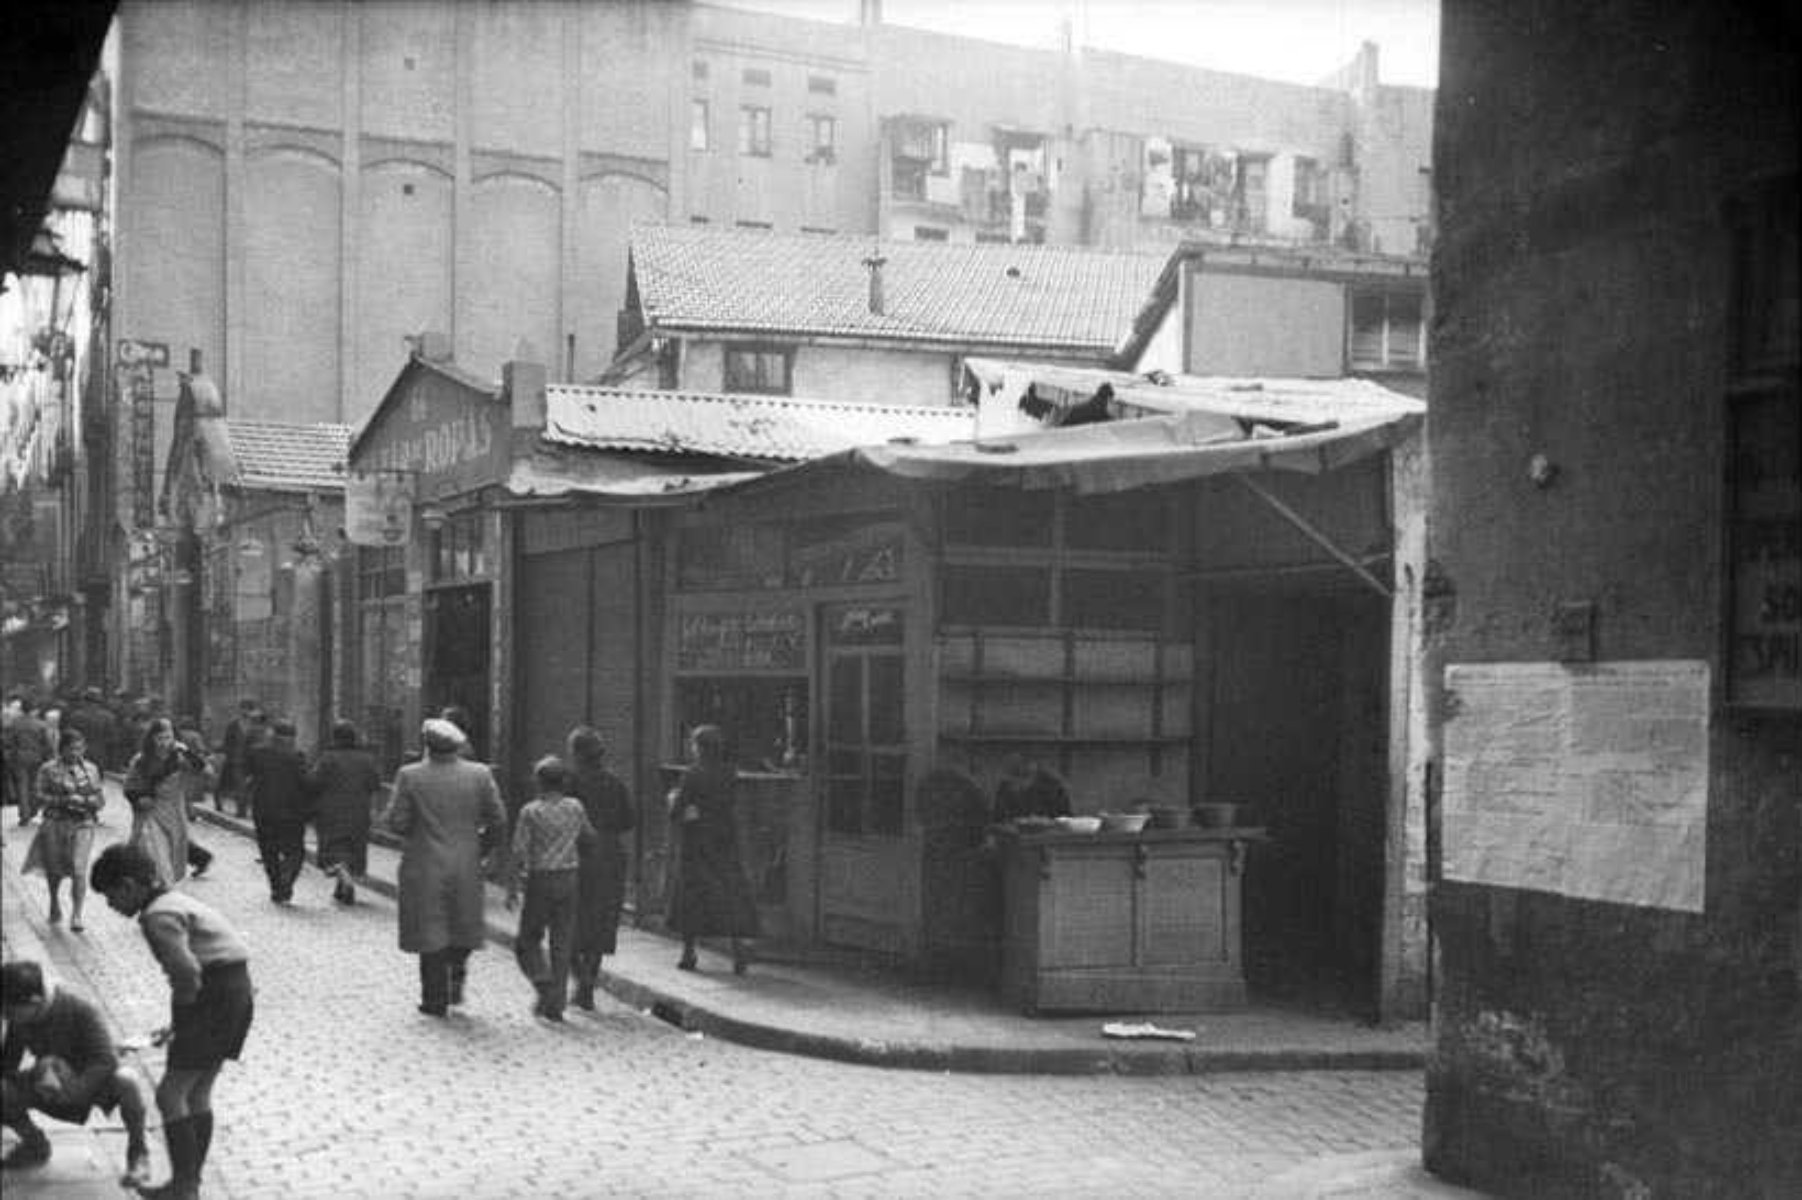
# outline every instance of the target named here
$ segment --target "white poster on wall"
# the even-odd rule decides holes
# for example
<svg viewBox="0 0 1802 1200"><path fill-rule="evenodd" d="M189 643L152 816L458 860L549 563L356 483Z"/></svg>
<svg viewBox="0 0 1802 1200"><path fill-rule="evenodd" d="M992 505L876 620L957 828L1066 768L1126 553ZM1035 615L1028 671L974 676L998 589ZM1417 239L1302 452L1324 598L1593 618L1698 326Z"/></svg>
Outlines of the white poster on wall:
<svg viewBox="0 0 1802 1200"><path fill-rule="evenodd" d="M1709 668L1703 661L1675 660L1572 665L1555 663L1450 664L1446 669L1447 707L1442 804L1443 878L1530 889L1589 899L1694 912L1703 911L1707 798Z"/></svg>

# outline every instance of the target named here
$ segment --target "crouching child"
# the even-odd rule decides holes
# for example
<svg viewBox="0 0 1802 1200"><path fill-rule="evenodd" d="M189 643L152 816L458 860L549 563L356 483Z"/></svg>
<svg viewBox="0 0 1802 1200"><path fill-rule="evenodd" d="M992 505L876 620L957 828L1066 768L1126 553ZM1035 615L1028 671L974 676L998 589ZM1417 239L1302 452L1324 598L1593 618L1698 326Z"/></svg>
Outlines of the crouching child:
<svg viewBox="0 0 1802 1200"><path fill-rule="evenodd" d="M39 962L20 960L0 965L0 1005L7 1030L0 1052L0 1121L18 1135L18 1143L0 1162L7 1169L30 1168L46 1163L52 1154L49 1138L31 1117L34 1112L70 1124L84 1125L92 1111L118 1112L127 1134L127 1170L120 1183L132 1188L148 1181L150 1167L146 1134L149 1089L137 1069L121 1062L114 1041L93 1001L46 978Z"/></svg>

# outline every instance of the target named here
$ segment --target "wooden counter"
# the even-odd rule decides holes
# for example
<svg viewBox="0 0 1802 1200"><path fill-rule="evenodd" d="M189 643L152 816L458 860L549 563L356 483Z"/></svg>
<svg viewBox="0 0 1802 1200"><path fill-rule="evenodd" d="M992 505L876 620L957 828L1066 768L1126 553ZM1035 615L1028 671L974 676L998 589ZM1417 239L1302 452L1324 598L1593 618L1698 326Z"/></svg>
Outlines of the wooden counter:
<svg viewBox="0 0 1802 1200"><path fill-rule="evenodd" d="M1003 998L1027 1011L1162 1012L1230 1009L1245 1004L1241 940L1241 883L1247 844L1266 836L1262 828L1192 829L1130 833L1005 833L1001 836L1004 906L1001 990Z"/></svg>

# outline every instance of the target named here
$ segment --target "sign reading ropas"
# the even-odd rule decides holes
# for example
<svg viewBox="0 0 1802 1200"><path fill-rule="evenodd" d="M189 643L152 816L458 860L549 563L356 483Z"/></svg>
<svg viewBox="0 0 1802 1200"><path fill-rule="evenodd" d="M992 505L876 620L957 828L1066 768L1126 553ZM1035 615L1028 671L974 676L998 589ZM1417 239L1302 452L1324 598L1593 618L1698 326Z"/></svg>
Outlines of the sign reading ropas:
<svg viewBox="0 0 1802 1200"><path fill-rule="evenodd" d="M494 447L494 432L490 421L476 414L464 413L447 419L437 425L397 436L387 444L371 449L366 470L414 471L424 475L441 473L486 458Z"/></svg>

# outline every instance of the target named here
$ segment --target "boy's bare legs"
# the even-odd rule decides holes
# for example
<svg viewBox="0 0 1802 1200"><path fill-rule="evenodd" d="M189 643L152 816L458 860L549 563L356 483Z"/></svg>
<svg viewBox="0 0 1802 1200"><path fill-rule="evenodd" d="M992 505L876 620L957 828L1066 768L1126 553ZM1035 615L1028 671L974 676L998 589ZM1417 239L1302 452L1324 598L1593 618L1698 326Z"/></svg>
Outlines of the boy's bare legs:
<svg viewBox="0 0 1802 1200"><path fill-rule="evenodd" d="M120 1182L123 1186L135 1188L149 1182L150 1162L147 1138L147 1121L150 1102L149 1090L146 1082L135 1067L123 1064L115 1074L113 1081L118 1099L119 1112L127 1133L127 1169Z"/></svg>

